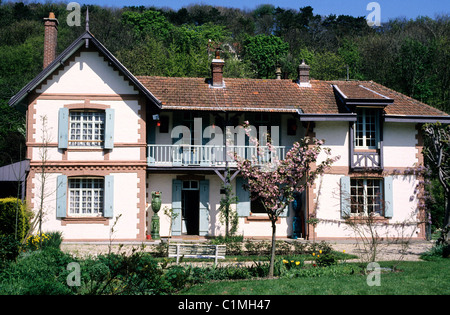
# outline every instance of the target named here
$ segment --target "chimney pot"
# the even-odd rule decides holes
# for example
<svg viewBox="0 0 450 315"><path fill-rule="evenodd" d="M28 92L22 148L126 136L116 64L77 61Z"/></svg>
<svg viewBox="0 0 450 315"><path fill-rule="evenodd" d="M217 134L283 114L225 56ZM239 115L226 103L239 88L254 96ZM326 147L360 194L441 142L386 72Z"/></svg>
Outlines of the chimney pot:
<svg viewBox="0 0 450 315"><path fill-rule="evenodd" d="M44 70L56 57L57 39L57 29L59 23L55 16L53 12L50 12L48 18L44 18L44 55L43 66Z"/></svg>
<svg viewBox="0 0 450 315"><path fill-rule="evenodd" d="M224 61L220 56L220 50L221 49L217 48L215 54L215 59L212 60L211 64L212 84L213 87L222 87L223 85L223 73Z"/></svg>
<svg viewBox="0 0 450 315"><path fill-rule="evenodd" d="M281 67L277 66L279 67L276 67L276 78L277 80L281 80L281 73L282 75Z"/></svg>

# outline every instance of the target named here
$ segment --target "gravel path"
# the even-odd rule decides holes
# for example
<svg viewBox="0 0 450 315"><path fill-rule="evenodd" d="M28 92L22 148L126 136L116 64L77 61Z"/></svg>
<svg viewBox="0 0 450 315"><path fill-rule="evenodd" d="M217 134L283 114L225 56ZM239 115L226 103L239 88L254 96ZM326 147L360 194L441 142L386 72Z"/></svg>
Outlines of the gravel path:
<svg viewBox="0 0 450 315"><path fill-rule="evenodd" d="M433 247L434 242L422 241L412 241L406 246L399 244L386 244L384 243L378 244L377 249L376 261L402 260L407 261L420 261L420 255L425 252L429 250ZM368 254L363 245L354 242L350 243L336 243L330 242L334 250L342 252L344 249L347 254L353 254L361 258L359 260L366 258Z"/></svg>

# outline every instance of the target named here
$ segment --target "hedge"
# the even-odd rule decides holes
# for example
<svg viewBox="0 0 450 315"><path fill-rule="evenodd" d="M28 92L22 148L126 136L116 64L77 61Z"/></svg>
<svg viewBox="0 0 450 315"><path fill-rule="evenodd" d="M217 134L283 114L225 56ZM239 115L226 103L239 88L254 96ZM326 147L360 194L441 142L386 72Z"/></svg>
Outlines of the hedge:
<svg viewBox="0 0 450 315"><path fill-rule="evenodd" d="M28 232L30 227L30 223L31 213L27 209L26 205L19 199L11 197L7 198L0 199L0 235L7 235L14 236L17 240L22 241Z"/></svg>

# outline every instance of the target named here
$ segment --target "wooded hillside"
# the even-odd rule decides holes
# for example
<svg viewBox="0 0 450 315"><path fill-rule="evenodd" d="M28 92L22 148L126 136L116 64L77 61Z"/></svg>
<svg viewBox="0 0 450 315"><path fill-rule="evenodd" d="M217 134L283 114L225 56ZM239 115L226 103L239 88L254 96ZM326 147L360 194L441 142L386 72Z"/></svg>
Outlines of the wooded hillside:
<svg viewBox="0 0 450 315"><path fill-rule="evenodd" d="M275 78L275 67L280 65L285 79L296 79L297 69L303 58L311 67L311 76L316 79L333 80L372 80L445 111L450 113L450 16L424 17L413 20L395 19L374 28L368 27L365 18L342 15L319 16L310 6L295 10L266 5L249 10L203 5L192 5L176 11L151 7L126 7L119 9L89 5L90 31L135 75L210 77L210 63L216 47L221 47L226 63L224 77ZM81 6L81 26L68 26L66 19L69 12L64 3L29 4L17 3L4 3L0 2L0 166L20 160L24 155L24 115L7 106L7 101L42 70L44 30L43 20L52 10L59 20L58 37L58 54L85 30L85 18L86 6Z"/></svg>

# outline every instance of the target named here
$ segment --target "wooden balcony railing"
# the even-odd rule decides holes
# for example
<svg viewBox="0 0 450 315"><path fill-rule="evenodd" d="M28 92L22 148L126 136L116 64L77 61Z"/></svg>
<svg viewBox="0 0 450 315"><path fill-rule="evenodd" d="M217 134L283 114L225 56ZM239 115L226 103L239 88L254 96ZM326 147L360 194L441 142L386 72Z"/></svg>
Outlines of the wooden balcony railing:
<svg viewBox="0 0 450 315"><path fill-rule="evenodd" d="M258 148L254 146L230 146L200 145L181 145L159 144L149 144L147 147L147 161L149 166L165 166L169 167L186 166L203 166L208 167L221 166L225 166L225 162L228 161L231 167L236 164L233 158L235 152L240 157L250 159L254 158L257 164L261 164L272 162L274 158L283 159L288 149L284 146L274 146L273 153L267 146Z"/></svg>
<svg viewBox="0 0 450 315"><path fill-rule="evenodd" d="M364 170L367 169L371 169L375 170L382 169L382 163L381 156L380 152L358 152L353 151L352 153L351 160L351 168L354 169L360 169Z"/></svg>

